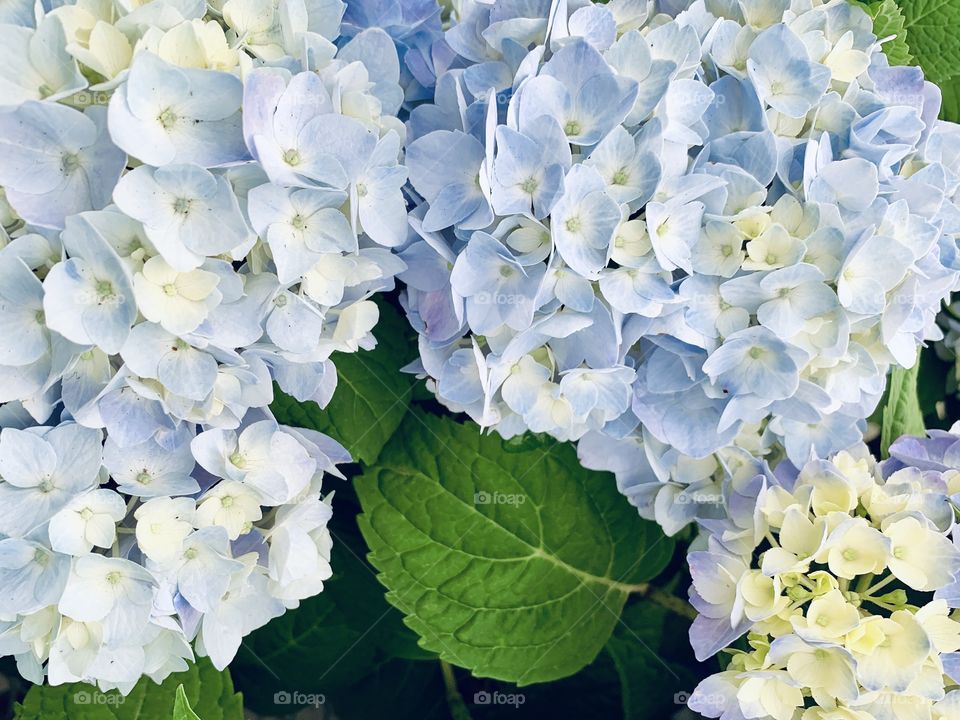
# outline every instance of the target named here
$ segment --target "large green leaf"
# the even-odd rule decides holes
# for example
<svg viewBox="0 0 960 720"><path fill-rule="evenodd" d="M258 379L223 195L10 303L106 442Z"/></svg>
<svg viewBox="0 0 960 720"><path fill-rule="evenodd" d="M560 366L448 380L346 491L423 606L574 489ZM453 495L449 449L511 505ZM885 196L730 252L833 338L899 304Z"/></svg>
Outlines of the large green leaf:
<svg viewBox="0 0 960 720"><path fill-rule="evenodd" d="M671 614L662 607L643 598L628 604L603 650L591 664L573 676L550 683L520 688L508 684L462 678L461 691L473 720L495 720L507 716L503 706L510 706L509 716L515 720L535 720L539 718L604 718L608 720L660 720L674 716L696 683L692 673L683 666L696 664L685 638L690 621Z"/></svg>
<svg viewBox="0 0 960 720"><path fill-rule="evenodd" d="M887 458L890 445L901 435L925 436L925 430L923 416L919 401L917 384L920 365L918 360L910 370L895 366L891 372L882 419L881 432L881 455Z"/></svg>
<svg viewBox="0 0 960 720"><path fill-rule="evenodd" d="M906 20L901 9L895 0L884 0L880 2L862 6L874 20L874 32L878 38L883 39L895 36L893 40L887 40L882 47L891 65L909 65L913 63L913 58L908 45L907 31L905 26Z"/></svg>
<svg viewBox="0 0 960 720"><path fill-rule="evenodd" d="M940 83L940 87L942 92L943 102L941 110L941 117L945 120L953 122L960 122L960 74Z"/></svg>
<svg viewBox="0 0 960 720"><path fill-rule="evenodd" d="M338 383L332 399L322 410L315 402L300 403L279 391L271 408L281 423L315 429L328 434L345 446L356 461L369 464L375 462L383 446L399 426L408 408L415 381L413 376L400 372L400 368L416 355L416 347L411 345L409 325L390 305L380 301L380 319L374 331L379 344L371 351L361 350L352 354L335 353L332 359L337 367Z"/></svg>
<svg viewBox="0 0 960 720"><path fill-rule="evenodd" d="M960 0L900 0L899 5L903 15L910 50L925 73L928 80L940 84L960 73L960 34L957 30L960 25Z"/></svg>
<svg viewBox="0 0 960 720"><path fill-rule="evenodd" d="M475 675L496 678L524 685L569 676L590 663L610 636L630 592L656 575L670 559L674 545L654 524L643 521L617 491L611 475L582 469L571 445L540 438L525 444L506 444L497 435L484 435L475 427L414 412L384 450L377 466L355 481L364 514L358 519L390 601L406 614L406 623L421 636L420 644L455 665L470 669Z"/></svg>
<svg viewBox="0 0 960 720"><path fill-rule="evenodd" d="M160 686L147 678L142 678L126 697L115 691L104 693L89 684L78 683L55 686L34 686L28 692L22 704L16 707L14 720L169 720L174 717L175 701L178 689L181 685L188 708L203 720L243 720L242 697L234 691L229 673L217 671L207 659L203 658L186 671L170 675Z"/></svg>

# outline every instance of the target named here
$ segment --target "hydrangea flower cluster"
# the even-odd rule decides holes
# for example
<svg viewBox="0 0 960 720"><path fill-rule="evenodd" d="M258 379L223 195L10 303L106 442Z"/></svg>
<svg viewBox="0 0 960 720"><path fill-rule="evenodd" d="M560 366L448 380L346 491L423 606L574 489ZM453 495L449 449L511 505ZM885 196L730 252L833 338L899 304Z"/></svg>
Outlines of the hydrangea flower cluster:
<svg viewBox="0 0 960 720"><path fill-rule="evenodd" d="M330 354L372 346L378 311L370 296L391 287L404 264L391 250L407 240L403 126L397 115L404 101L398 48L419 52L431 42L428 16L420 39L367 26L368 2L348 10L341 0L266 0L107 2L75 0L54 7L17 0L0 8L0 222L0 404L0 655L15 655L22 675L34 682L88 681L127 692L143 674L159 681L198 653L222 668L233 658L244 635L320 591L330 574L330 495L322 495L322 477L350 458L339 444L319 433L280 426L269 411L274 382L297 399L327 403L337 383Z"/></svg>
<svg viewBox="0 0 960 720"><path fill-rule="evenodd" d="M729 480L724 492L730 516L701 522L706 532L705 548L691 552L688 559L693 582L689 598L699 614L690 630L691 641L699 659L705 659L746 634L746 649L735 649L725 670L702 681L691 697L690 707L707 717L728 720L843 720L955 718L960 706L960 537L955 528L960 503L960 427L958 423L950 432L932 431L928 439L902 437L890 447L891 459L878 463L862 444L824 460L811 460L799 469L784 461L773 473L763 462Z"/></svg>
<svg viewBox="0 0 960 720"><path fill-rule="evenodd" d="M419 238L403 249L406 314L420 335L420 359L411 369L426 377L441 402L508 437L528 430L579 441L583 464L617 472L621 486L647 515L673 531L700 513L700 503L673 503L689 479L713 483L722 473L724 448L777 448L797 464L853 445L882 393L890 364L911 366L923 341L940 337L934 318L941 303L958 284L958 126L937 121L940 93L916 68L889 68L866 13L844 2L756 0L653 3L645 0L463 1L445 39L461 58L437 80L435 103L414 108L408 122L407 170L419 204L410 221Z"/></svg>

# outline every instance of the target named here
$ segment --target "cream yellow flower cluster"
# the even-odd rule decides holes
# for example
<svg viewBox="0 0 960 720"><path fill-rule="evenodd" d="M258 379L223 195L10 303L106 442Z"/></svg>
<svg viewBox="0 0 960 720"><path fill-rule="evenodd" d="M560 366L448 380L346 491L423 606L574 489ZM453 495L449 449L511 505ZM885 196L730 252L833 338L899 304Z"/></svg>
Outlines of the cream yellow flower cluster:
<svg viewBox="0 0 960 720"><path fill-rule="evenodd" d="M701 659L746 636L746 646L726 650L732 656L724 671L705 679L690 698L690 707L708 717L729 720L954 720L960 717L960 611L952 609L960 604L960 551L952 538L960 479L958 470L927 462L906 465L896 458L878 464L863 447L807 463L800 471L779 466L775 475L761 466L755 476L732 482L728 502L734 510L729 521L708 524L707 549L690 553L691 601L699 612L690 636Z"/></svg>
<svg viewBox="0 0 960 720"><path fill-rule="evenodd" d="M238 51L244 49L264 60L278 60L288 55L295 55L291 27L285 27L278 4L272 0L229 0L209 6L204 18L203 4L185 2L183 6L165 5L161 7L139 0L120 0L113 2L98 0L79 0L75 3L58 7L48 15L59 22L66 37L66 52L77 60L93 80L92 90L110 89L124 78L135 55L145 49L180 67L232 72L243 64L251 68L250 56ZM327 38L336 38L342 6L338 12L327 15L331 22ZM333 57L335 49L330 42L328 56ZM285 35L290 48L284 48Z"/></svg>

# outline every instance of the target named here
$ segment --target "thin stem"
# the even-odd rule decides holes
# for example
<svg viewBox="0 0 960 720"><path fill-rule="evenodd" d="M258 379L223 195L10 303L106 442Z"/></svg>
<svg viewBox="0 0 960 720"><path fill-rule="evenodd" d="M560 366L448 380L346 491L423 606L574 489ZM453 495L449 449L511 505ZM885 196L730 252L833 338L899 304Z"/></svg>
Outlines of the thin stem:
<svg viewBox="0 0 960 720"><path fill-rule="evenodd" d="M447 662L440 659L441 671L443 676L446 692L447 702L451 717L455 720L471 720L470 714L457 686L456 678L452 666Z"/></svg>
<svg viewBox="0 0 960 720"><path fill-rule="evenodd" d="M815 589L815 584L804 575L803 575L798 578L799 584L803 586L807 589L811 591Z"/></svg>
<svg viewBox="0 0 960 720"><path fill-rule="evenodd" d="M670 611L680 616L694 621L698 615L696 609L684 600L668 592L650 584L640 584L635 586L633 592Z"/></svg>
<svg viewBox="0 0 960 720"><path fill-rule="evenodd" d="M895 580L895 576L891 574L887 577L866 590L861 594L866 597L869 597Z"/></svg>
<svg viewBox="0 0 960 720"><path fill-rule="evenodd" d="M876 576L872 573L859 577L854 589L860 596L866 594L867 589L875 577Z"/></svg>
<svg viewBox="0 0 960 720"><path fill-rule="evenodd" d="M864 602L868 602L881 608L893 612L904 608L897 607L885 602L878 600L874 598L864 598Z"/></svg>

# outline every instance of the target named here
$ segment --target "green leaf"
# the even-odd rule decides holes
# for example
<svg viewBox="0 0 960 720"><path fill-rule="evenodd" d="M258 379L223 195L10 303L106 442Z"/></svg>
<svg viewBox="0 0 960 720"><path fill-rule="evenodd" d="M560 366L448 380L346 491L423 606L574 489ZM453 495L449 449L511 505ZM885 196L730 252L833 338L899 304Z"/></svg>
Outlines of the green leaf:
<svg viewBox="0 0 960 720"><path fill-rule="evenodd" d="M177 687L174 704L173 715L173 720L202 720L193 711L186 696L184 687L182 684Z"/></svg>
<svg viewBox="0 0 960 720"><path fill-rule="evenodd" d="M956 76L940 83L942 94L943 102L941 110L941 118L948 121L955 122L960 122L960 76Z"/></svg>
<svg viewBox="0 0 960 720"><path fill-rule="evenodd" d="M538 720L545 717L568 718L605 718L609 720L660 720L673 717L697 682L697 677L685 667L697 665L686 639L689 621L674 615L646 599L631 599L603 650L593 662L575 675L555 682L523 688L489 681L468 681L461 683L461 693L466 701L473 720L497 720L506 716L502 707L509 704L509 698L522 696L522 702L515 701L508 715L515 720ZM709 665L698 669L699 678L709 673ZM493 700L495 693L499 693L499 704L482 702L486 699Z"/></svg>
<svg viewBox="0 0 960 720"><path fill-rule="evenodd" d="M605 647L605 652L611 657L620 680L622 712L623 720L640 720L669 717L683 705L683 695L693 689L694 681L686 671L664 659L660 650L664 635L663 630L668 620L668 614L665 609L650 602L644 601L629 605L623 614L621 622ZM686 642L685 631L679 640Z"/></svg>
<svg viewBox="0 0 960 720"><path fill-rule="evenodd" d="M612 475L583 470L571 445L540 438L527 445L511 443L509 451L498 435L482 435L478 427L413 412L382 453L379 464L354 482L364 511L358 520L390 602L404 612L407 624L421 636L420 644L454 665L468 668L474 675L497 678L524 685L569 676L590 663L599 653L616 624L631 589L655 576L671 558L674 543L653 524L643 521L617 491Z"/></svg>
<svg viewBox="0 0 960 720"><path fill-rule="evenodd" d="M907 31L905 26L906 20L901 9L894 0L885 0L881 2L862 6L874 21L874 32L878 38L883 39L894 36L896 37L883 43L882 48L888 58L891 65L912 65L914 60L908 45Z"/></svg>
<svg viewBox="0 0 960 720"><path fill-rule="evenodd" d="M920 366L918 376L918 399L926 428L948 429L958 414L955 407L957 401L956 392L956 364L954 359L941 358L938 354L936 345L931 344L921 349L919 362Z"/></svg>
<svg viewBox="0 0 960 720"><path fill-rule="evenodd" d="M891 444L902 435L925 436L925 430L923 416L918 397L917 383L920 364L918 360L910 369L894 367L890 375L886 401L883 411L881 430L881 455L886 459Z"/></svg>
<svg viewBox="0 0 960 720"><path fill-rule="evenodd" d="M927 79L939 84L960 73L960 32L956 31L960 23L960 0L902 0L899 4L904 18L904 26L907 32L910 50L925 73Z"/></svg>
<svg viewBox="0 0 960 720"><path fill-rule="evenodd" d="M248 636L231 667L238 687L242 689L249 706L263 714L276 715L299 710L295 705L275 702L278 693L333 696L337 690L351 686L394 657L435 660L436 656L418 647L416 635L402 623L402 615L384 599L382 586L377 582L374 570L363 559L367 549L356 527L356 510L351 503L349 488L338 488L334 502L332 566L334 575L324 583L324 591Z"/></svg>
<svg viewBox="0 0 960 720"><path fill-rule="evenodd" d="M33 686L28 692L22 704L15 708L15 720L170 720L171 716L178 720L191 718L190 714L176 715L176 699L181 688L188 708L203 720L243 720L242 697L234 691L229 672L216 670L205 657L183 672L170 675L160 686L147 678L142 678L126 697L115 691L105 693L90 684L78 683L55 686Z"/></svg>
<svg viewBox="0 0 960 720"><path fill-rule="evenodd" d="M379 302L380 318L374 332L378 343L375 350L344 354L336 352L332 358L337 368L338 385L330 403L323 410L314 402L301 403L279 391L271 407L279 422L294 426L311 428L330 435L346 447L356 461L368 464L375 462L382 448L399 426L408 408L415 381L413 376L399 371L417 353L409 338L409 324L388 304Z"/></svg>

